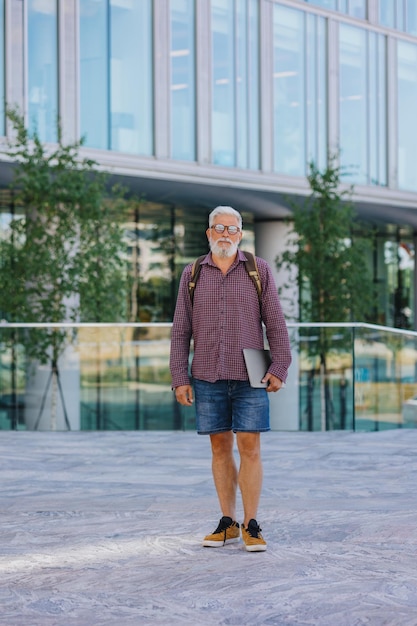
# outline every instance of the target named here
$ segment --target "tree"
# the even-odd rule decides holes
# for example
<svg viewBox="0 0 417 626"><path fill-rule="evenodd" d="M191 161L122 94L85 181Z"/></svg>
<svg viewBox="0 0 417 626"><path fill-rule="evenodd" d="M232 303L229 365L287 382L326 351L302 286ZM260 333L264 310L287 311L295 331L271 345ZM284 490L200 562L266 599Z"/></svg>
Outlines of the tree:
<svg viewBox="0 0 417 626"><path fill-rule="evenodd" d="M373 282L366 261L366 256L369 251L372 232L370 228L362 225L361 238L354 236L354 226L358 224L351 199L352 189L341 192L341 169L336 163L336 157L330 157L327 167L321 172L313 161L307 178L312 192L304 203L292 205L291 227L286 250L276 258L277 268L286 269L291 276L297 271L298 291L297 307L301 322L343 322L366 321L375 302ZM322 328L313 330L319 339L308 342L310 358L318 357L324 386L322 408L326 412L322 417L322 424L329 428L331 409L327 371L327 356L334 345L333 331ZM313 383L315 367L312 368L310 383ZM310 425L312 427L312 417L310 413Z"/></svg>
<svg viewBox="0 0 417 626"><path fill-rule="evenodd" d="M58 323L69 321L115 322L125 317L127 269L123 254L125 247L122 231L114 218L127 205L122 190L108 188L108 175L98 171L95 161L79 157L82 140L65 146L60 132L57 146L47 148L40 140L36 132L31 136L25 127L23 119L15 108L6 113L13 127L13 138L8 145L8 155L16 164L13 182L11 186L16 214L9 227L7 236L0 241L0 308L3 317L8 321ZM31 358L51 365L51 375L48 382L58 386L65 413L65 408L59 374L58 360L68 344L68 334L65 330L52 329L34 329L25 336L26 354ZM52 406L56 396L52 393Z"/></svg>

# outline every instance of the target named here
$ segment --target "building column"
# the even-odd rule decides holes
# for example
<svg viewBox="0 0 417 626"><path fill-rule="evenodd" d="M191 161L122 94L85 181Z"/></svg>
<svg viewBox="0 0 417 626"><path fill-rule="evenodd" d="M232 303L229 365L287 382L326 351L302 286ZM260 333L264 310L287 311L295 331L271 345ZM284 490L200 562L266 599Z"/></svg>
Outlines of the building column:
<svg viewBox="0 0 417 626"><path fill-rule="evenodd" d="M290 275L282 270L278 271L275 260L278 253L288 246L286 242L288 237L289 229L288 225L282 221L267 221L255 223L255 242L256 254L268 262L272 270L277 287L281 291L280 298L283 310L288 322L295 321L298 317L297 283L293 280L295 275ZM278 392L269 394L271 426L272 430L299 430L299 369L298 346L298 334L295 329L289 329L292 351L292 361L289 371L286 387ZM288 287L284 288L287 283Z"/></svg>

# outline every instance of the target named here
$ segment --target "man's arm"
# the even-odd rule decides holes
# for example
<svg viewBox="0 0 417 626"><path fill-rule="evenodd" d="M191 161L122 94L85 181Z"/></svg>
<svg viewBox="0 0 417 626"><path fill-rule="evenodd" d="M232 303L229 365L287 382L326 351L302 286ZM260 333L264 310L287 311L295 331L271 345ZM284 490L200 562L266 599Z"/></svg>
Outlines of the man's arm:
<svg viewBox="0 0 417 626"><path fill-rule="evenodd" d="M263 260L258 260L262 265L262 318L265 325L272 361L268 371L273 376L270 379L271 391L277 391L286 380L289 367L292 359L288 332L277 289L270 266Z"/></svg>
<svg viewBox="0 0 417 626"><path fill-rule="evenodd" d="M191 272L191 266L187 266L184 270L181 277L174 316L171 334L170 367L172 382L172 387L176 389L185 386L190 387L189 366L189 361L190 343L192 335L192 308L188 288Z"/></svg>

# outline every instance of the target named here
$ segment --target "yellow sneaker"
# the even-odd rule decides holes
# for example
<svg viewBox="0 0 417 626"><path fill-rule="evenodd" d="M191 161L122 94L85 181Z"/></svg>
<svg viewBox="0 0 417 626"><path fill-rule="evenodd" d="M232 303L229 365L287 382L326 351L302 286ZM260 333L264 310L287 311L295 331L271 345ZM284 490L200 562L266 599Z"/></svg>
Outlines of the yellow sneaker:
<svg viewBox="0 0 417 626"><path fill-rule="evenodd" d="M220 520L218 526L214 532L206 536L203 541L203 546L208 547L220 547L230 543L238 542L240 538L239 524L227 516L223 516Z"/></svg>
<svg viewBox="0 0 417 626"><path fill-rule="evenodd" d="M251 519L248 524L246 529L242 523L242 538L244 542L246 550L250 552L262 551L266 551L266 542L263 538L261 534L261 529L255 519Z"/></svg>

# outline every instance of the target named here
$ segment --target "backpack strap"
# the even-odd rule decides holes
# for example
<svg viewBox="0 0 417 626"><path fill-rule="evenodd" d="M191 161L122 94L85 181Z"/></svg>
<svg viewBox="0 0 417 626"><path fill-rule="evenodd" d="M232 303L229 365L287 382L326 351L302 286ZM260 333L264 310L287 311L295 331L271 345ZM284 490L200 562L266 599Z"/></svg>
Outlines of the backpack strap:
<svg viewBox="0 0 417 626"><path fill-rule="evenodd" d="M245 263L246 270L248 274L254 283L257 291L260 304L261 304L262 286L259 274L256 258L251 252L244 251L245 256L247 257L247 261Z"/></svg>
<svg viewBox="0 0 417 626"><path fill-rule="evenodd" d="M207 254L204 254L195 260L192 267L191 278L188 284L188 289L191 301L191 305L193 305L194 296L194 292L197 281L200 274L202 261L206 258Z"/></svg>
<svg viewBox="0 0 417 626"><path fill-rule="evenodd" d="M257 265L256 258L251 252L242 251L248 259L245 262L245 269L255 285L258 295L260 305L262 304L261 300L262 292L262 286ZM206 258L207 254L204 254L196 259L193 263L190 280L188 284L188 289L191 301L191 305L193 305L195 287L200 274L202 261Z"/></svg>

